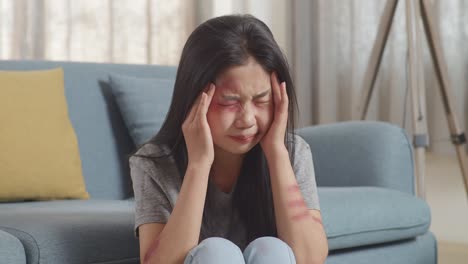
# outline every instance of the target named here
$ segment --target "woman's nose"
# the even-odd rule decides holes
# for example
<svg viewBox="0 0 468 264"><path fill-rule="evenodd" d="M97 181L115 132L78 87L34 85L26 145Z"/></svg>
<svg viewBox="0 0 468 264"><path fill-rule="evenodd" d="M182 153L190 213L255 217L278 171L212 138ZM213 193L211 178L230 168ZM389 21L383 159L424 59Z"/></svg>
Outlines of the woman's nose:
<svg viewBox="0 0 468 264"><path fill-rule="evenodd" d="M247 105L243 105L241 108L241 111L239 111L239 115L236 121L236 127L239 128L246 129L244 128L249 128L255 125L255 112L253 108Z"/></svg>

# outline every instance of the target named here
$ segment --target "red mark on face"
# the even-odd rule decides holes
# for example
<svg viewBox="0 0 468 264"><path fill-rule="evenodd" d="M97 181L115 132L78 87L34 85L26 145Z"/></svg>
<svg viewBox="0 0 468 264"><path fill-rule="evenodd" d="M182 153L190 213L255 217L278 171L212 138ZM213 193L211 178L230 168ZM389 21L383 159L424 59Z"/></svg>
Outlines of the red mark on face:
<svg viewBox="0 0 468 264"><path fill-rule="evenodd" d="M159 245L159 238L157 238L150 247L147 252L144 258L144 263L150 263L148 262L150 259L154 254L156 252Z"/></svg>
<svg viewBox="0 0 468 264"><path fill-rule="evenodd" d="M288 204L289 207L306 207L306 205L303 199L297 199L295 200L289 201Z"/></svg>
<svg viewBox="0 0 468 264"><path fill-rule="evenodd" d="M209 107L209 111L212 112L220 112L229 111L234 112L238 110L239 108L239 103L225 102L221 100L217 99L213 99Z"/></svg>
<svg viewBox="0 0 468 264"><path fill-rule="evenodd" d="M216 112L218 112L222 110L222 106L218 103L214 101L214 98L213 101L212 101L210 106L209 107L209 111Z"/></svg>
<svg viewBox="0 0 468 264"><path fill-rule="evenodd" d="M298 185L296 184L289 186L288 189L290 192L296 192L300 190Z"/></svg>

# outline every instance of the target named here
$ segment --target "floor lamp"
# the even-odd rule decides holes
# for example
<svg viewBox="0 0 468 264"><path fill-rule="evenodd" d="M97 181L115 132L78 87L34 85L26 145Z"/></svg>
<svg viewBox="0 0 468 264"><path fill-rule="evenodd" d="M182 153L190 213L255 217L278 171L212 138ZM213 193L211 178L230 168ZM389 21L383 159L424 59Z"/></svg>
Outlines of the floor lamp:
<svg viewBox="0 0 468 264"><path fill-rule="evenodd" d="M437 32L433 14L428 0L405 0L406 8L406 20L409 60L409 80L412 108L413 142L415 156L416 194L425 200L425 152L429 143L427 129L425 94L422 52L418 20L422 19L430 51L441 93L444 110L446 115L452 143L455 147L463 178L466 193L468 198L468 164L465 150L466 138L464 133L459 127L452 104L453 100L451 96L446 62L443 58L439 33ZM359 112L363 121L366 117L368 108L377 74L394 16L398 0L388 0L385 7L379 26L378 32L364 78L362 100L359 106Z"/></svg>

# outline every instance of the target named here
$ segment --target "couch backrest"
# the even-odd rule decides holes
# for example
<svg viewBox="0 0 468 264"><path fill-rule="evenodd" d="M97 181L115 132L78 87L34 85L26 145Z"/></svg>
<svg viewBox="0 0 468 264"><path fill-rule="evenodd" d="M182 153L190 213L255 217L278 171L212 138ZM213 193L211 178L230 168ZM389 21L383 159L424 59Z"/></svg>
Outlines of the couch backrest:
<svg viewBox="0 0 468 264"><path fill-rule="evenodd" d="M296 131L309 143L312 151L317 185L323 187L327 186L332 187L370 186L395 189L407 193L414 194L414 173L413 154L410 140L405 130L397 125L386 122L367 120L351 120L351 121L323 124L302 128Z"/></svg>
<svg viewBox="0 0 468 264"><path fill-rule="evenodd" d="M171 77L175 78L176 72L176 67L172 66L144 65L62 62L40 61L0 61L0 70L29 70L50 69L60 67L64 68L65 94L67 99L69 115L78 139L83 172L87 189L93 199L124 199L130 197L132 188L128 165L128 156L135 148L127 131L108 84L108 74L113 73L144 78Z"/></svg>

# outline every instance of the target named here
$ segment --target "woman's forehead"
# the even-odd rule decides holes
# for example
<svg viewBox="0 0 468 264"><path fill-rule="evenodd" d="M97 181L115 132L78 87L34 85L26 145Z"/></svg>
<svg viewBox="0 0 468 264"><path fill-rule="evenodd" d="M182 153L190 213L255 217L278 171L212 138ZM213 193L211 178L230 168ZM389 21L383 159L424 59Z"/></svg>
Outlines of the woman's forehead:
<svg viewBox="0 0 468 264"><path fill-rule="evenodd" d="M234 93L250 92L258 92L263 91L271 86L269 74L263 70L260 65L247 64L247 65L238 66L230 68L222 73L217 79L216 83L216 87L218 91Z"/></svg>
<svg viewBox="0 0 468 264"><path fill-rule="evenodd" d="M216 84L216 91L226 94L254 94L265 91L271 87L270 82L268 81L260 81L257 79L252 80L244 79L233 79L226 82L221 82L218 84Z"/></svg>

